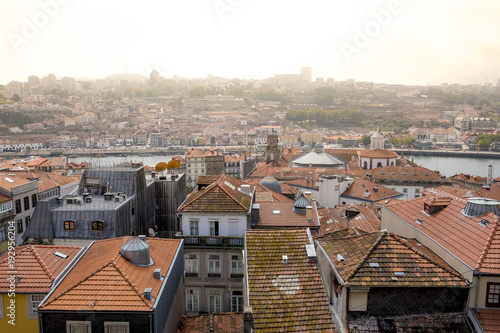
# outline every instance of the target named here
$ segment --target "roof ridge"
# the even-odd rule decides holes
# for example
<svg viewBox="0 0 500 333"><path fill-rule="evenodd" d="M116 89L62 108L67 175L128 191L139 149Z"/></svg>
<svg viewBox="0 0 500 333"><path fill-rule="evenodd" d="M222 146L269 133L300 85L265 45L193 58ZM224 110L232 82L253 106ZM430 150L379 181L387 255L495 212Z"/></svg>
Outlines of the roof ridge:
<svg viewBox="0 0 500 333"><path fill-rule="evenodd" d="M45 305L43 306L48 305L57 300L68 292L87 280L96 274L109 265L113 263L110 261L105 264L80 280L76 282L61 293L53 299L43 304Z"/></svg>
<svg viewBox="0 0 500 333"><path fill-rule="evenodd" d="M442 265L435 261L428 255L415 248L409 244L405 243L402 239L403 238L392 233L390 235L396 240L403 245L420 256L429 261L433 264L437 266L451 274L454 275L459 278L467 280L467 279L460 274Z"/></svg>
<svg viewBox="0 0 500 333"><path fill-rule="evenodd" d="M192 195L196 195L198 192L198 195L191 201L184 203L178 210L184 209L186 207L190 205L200 198L210 190L214 187L216 186L217 182L214 182L203 189L201 190L196 189L198 190L192 192L186 200L188 200L191 196Z"/></svg>
<svg viewBox="0 0 500 333"><path fill-rule="evenodd" d="M27 249L29 249L42 268L51 280L54 280L55 277L54 276L50 271L46 265L41 258L37 251L35 246L27 246Z"/></svg>
<svg viewBox="0 0 500 333"><path fill-rule="evenodd" d="M498 228L500 224L499 222L499 218L497 218L492 229L490 233L487 241L484 247L481 255L478 262L477 263L476 268L478 269L481 267L484 262L485 258L489 251L490 247L491 246L493 237L496 235Z"/></svg>
<svg viewBox="0 0 500 333"><path fill-rule="evenodd" d="M117 262L112 261L111 264L120 274L141 299L150 309L151 307L151 301L145 298L145 296L143 295L135 284L129 278L118 266L116 263Z"/></svg>
<svg viewBox="0 0 500 333"><path fill-rule="evenodd" d="M364 264L367 260L369 256L373 253L376 247L380 244L382 240L387 234L386 232L382 231L383 232L378 231L373 233L380 233L380 235L373 245L370 248L365 256L355 267L347 276L347 277L343 280L347 282ZM371 234L370 233L365 235L367 236Z"/></svg>

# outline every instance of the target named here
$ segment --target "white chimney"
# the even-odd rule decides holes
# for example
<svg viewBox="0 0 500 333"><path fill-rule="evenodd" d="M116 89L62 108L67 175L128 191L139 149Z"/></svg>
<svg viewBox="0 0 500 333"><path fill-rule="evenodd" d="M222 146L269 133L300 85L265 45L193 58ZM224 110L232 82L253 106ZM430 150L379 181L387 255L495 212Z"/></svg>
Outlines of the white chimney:
<svg viewBox="0 0 500 333"><path fill-rule="evenodd" d="M242 185L241 186L240 190L243 194L244 193L248 195L250 195L250 185L244 184Z"/></svg>
<svg viewBox="0 0 500 333"><path fill-rule="evenodd" d="M306 220L308 221L312 221L312 206L306 206Z"/></svg>
<svg viewBox="0 0 500 333"><path fill-rule="evenodd" d="M161 273L161 268L158 268L154 270L154 278L161 280L162 280Z"/></svg>

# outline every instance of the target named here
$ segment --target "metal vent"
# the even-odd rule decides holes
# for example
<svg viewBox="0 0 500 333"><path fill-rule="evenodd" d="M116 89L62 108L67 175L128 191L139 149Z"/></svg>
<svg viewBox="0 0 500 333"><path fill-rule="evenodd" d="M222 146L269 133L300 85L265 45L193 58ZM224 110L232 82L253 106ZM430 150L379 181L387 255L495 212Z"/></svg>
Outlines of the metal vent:
<svg viewBox="0 0 500 333"><path fill-rule="evenodd" d="M144 267L153 265L153 261L150 256L150 248L148 242L144 240L139 239L138 237L134 237L126 243L121 247L120 253L124 258L130 262L135 265Z"/></svg>
<svg viewBox="0 0 500 333"><path fill-rule="evenodd" d="M462 212L465 215L474 217L485 213L490 212L500 217L500 201L495 200L486 198L479 198L471 198L467 199L467 203L465 207Z"/></svg>

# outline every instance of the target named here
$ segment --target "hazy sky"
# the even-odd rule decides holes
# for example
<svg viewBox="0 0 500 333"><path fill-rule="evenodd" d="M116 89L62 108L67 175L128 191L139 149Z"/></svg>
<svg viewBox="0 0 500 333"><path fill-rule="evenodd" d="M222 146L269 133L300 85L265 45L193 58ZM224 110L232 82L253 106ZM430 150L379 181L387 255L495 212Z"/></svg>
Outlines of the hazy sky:
<svg viewBox="0 0 500 333"><path fill-rule="evenodd" d="M500 0L383 0L349 1L331 0L159 0L132 1L99 0L0 0L0 83L5 84L12 80L26 81L29 75L45 76L50 73L62 76L97 78L124 72L127 58L129 72L147 75L154 67L163 76L204 77L209 74L231 78L266 78L278 73L298 73L301 66L312 66L314 77L332 77L336 80L352 79L363 81L426 85L443 83L480 84L497 81L500 77Z"/></svg>

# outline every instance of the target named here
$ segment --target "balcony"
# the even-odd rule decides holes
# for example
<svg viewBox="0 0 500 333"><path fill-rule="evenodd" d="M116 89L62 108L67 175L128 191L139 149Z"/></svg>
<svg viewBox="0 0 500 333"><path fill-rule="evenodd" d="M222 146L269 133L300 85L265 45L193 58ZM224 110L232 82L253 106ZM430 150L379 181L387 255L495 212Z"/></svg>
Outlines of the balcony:
<svg viewBox="0 0 500 333"><path fill-rule="evenodd" d="M202 236L182 235L181 233L177 233L176 236L177 238L184 239L184 248L216 248L239 249L244 249L244 237L232 236Z"/></svg>

